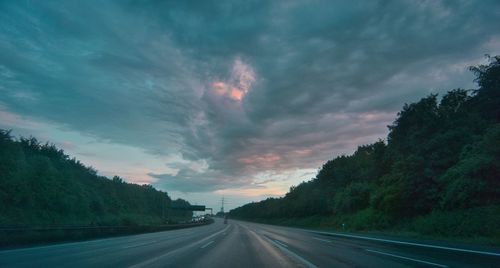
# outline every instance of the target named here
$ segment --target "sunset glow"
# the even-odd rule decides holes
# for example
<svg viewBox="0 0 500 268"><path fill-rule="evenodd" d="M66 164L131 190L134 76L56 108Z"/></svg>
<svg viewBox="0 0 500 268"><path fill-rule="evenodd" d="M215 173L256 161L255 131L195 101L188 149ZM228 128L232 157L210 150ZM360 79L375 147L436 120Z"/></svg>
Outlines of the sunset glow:
<svg viewBox="0 0 500 268"><path fill-rule="evenodd" d="M411 103L428 94L443 95L452 88L475 89L474 76L466 67L485 63L484 54L500 54L500 33L494 21L498 14L491 4L480 2L403 1L386 5L373 1L364 4L312 1L274 1L239 4L229 1L202 2L140 1L67 2L57 1L9 1L1 4L0 29L0 128L11 130L13 136L37 137L41 142L54 143L68 154L97 169L101 176L121 176L128 182L147 184L185 198L216 207L219 199L226 195L234 199L229 208L283 194L292 186L313 178L325 162L339 155L350 154L359 146L386 139L388 129L405 103Z"/></svg>

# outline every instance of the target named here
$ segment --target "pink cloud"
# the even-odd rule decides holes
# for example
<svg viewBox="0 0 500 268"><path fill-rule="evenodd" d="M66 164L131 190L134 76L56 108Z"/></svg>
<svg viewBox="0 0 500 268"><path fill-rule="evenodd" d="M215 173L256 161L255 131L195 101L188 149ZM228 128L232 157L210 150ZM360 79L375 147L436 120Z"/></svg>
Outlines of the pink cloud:
<svg viewBox="0 0 500 268"><path fill-rule="evenodd" d="M215 193L222 195L235 195L249 197L255 197L278 196L282 196L287 192L288 188L286 187L270 186L266 186L268 187L264 187L252 188L253 187L245 188L234 188L219 190L215 191Z"/></svg>
<svg viewBox="0 0 500 268"><path fill-rule="evenodd" d="M24 117L20 115L4 110L2 106L0 106L0 122L1 120L0 126L4 128L15 128L21 126L25 128L34 129L38 129L42 127L43 125L39 123L35 122L35 120L30 118Z"/></svg>
<svg viewBox="0 0 500 268"><path fill-rule="evenodd" d="M213 92L218 95L222 95L222 96L227 94L229 86L226 83L219 81L215 82L213 82L211 86L212 86Z"/></svg>
<svg viewBox="0 0 500 268"><path fill-rule="evenodd" d="M273 165L282 159L279 155L271 153L267 153L269 154L258 155L254 155L247 157L243 157L238 159L238 162L248 165L263 166L263 167L267 166L271 166Z"/></svg>
<svg viewBox="0 0 500 268"><path fill-rule="evenodd" d="M243 91L236 88L233 88L231 91L230 97L234 100L241 101L246 93Z"/></svg>
<svg viewBox="0 0 500 268"><path fill-rule="evenodd" d="M226 97L235 101L241 102L245 96L250 90L252 85L256 81L255 73L250 65L244 63L238 58L234 61L233 65L230 78L226 81L216 81L211 84L212 92L217 95Z"/></svg>
<svg viewBox="0 0 500 268"><path fill-rule="evenodd" d="M313 151L310 149L298 149L293 151L296 155L301 156L307 156L311 155Z"/></svg>

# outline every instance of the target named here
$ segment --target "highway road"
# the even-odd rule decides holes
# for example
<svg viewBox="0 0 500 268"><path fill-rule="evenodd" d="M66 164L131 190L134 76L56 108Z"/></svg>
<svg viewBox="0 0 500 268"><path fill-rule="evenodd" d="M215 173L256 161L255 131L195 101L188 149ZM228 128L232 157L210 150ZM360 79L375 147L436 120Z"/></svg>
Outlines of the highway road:
<svg viewBox="0 0 500 268"><path fill-rule="evenodd" d="M500 253L498 249L457 248L448 246L424 244L414 242L341 236L330 233L318 233L307 230L259 224L232 220L226 225L219 219L213 224L192 228L79 242L0 251L0 267L176 267L234 267L238 268L249 267L500 267Z"/></svg>

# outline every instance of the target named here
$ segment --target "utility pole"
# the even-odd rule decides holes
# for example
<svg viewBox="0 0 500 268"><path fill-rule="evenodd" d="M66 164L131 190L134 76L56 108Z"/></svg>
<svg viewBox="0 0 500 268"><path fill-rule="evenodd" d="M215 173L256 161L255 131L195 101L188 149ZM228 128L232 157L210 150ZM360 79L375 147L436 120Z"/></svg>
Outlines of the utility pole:
<svg viewBox="0 0 500 268"><path fill-rule="evenodd" d="M221 209L220 211L223 215L224 213L224 206L226 203L225 199L226 198L222 197L221 202Z"/></svg>

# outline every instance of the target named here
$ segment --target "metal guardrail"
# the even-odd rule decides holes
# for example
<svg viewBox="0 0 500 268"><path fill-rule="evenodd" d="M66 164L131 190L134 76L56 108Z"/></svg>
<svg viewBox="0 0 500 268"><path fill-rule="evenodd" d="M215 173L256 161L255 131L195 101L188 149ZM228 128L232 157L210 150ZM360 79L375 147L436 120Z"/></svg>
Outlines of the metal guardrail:
<svg viewBox="0 0 500 268"><path fill-rule="evenodd" d="M43 231L74 230L81 230L118 229L135 229L142 228L149 229L147 228L157 229L161 229L189 227L193 226L204 225L210 222L197 222L195 223L172 224L164 225L128 225L106 226L84 226L62 225L42 226L33 227L17 226L0 226L0 232L5 231Z"/></svg>
<svg viewBox="0 0 500 268"><path fill-rule="evenodd" d="M0 248L39 244L64 241L76 241L102 237L106 237L120 235L136 234L172 230L200 226L210 224L214 220L199 222L178 224L156 225L129 225L107 226L70 226L66 225L38 226L0 226Z"/></svg>

